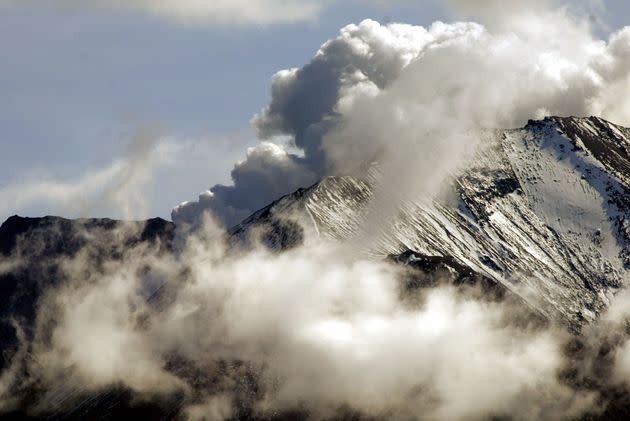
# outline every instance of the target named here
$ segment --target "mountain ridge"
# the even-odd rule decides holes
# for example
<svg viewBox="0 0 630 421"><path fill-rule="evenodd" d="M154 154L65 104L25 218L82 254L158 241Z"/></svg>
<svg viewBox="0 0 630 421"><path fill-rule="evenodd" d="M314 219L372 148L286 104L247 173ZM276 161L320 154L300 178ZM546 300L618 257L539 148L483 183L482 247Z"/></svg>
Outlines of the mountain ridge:
<svg viewBox="0 0 630 421"><path fill-rule="evenodd" d="M576 334L606 310L616 292L627 285L630 267L630 130L598 118L550 117L540 120L531 120L522 128L484 132L482 146L472 158L470 164L451 176L446 193L428 201L405 201L398 212L380 221L371 206L383 173L372 165L360 176L328 176L313 185L278 198L228 230L228 240L235 248L253 241L278 251L296 247L313 235L332 241L352 241L364 255L406 266L411 271L404 284L411 290L430 287L445 281L459 288L480 287L482 299L495 300L508 295L528 304L543 319L563 324ZM0 368L6 368L18 351L19 334L13 323L21 323L28 338L40 295L63 279L57 267L57 257L73 255L87 244L96 248L92 252L112 260L120 257L134 246L148 244L163 253L177 253L178 226L161 218L129 222L106 219L25 218L13 215L0 226L0 336L3 345ZM92 406L75 410L100 419L118 413L129 415L135 404L125 391L106 391L87 401ZM150 406L142 409L153 415L176 410ZM17 266L3 267L3 262L19 256ZM17 413L16 418L27 419L25 414ZM62 420L64 414L52 414ZM182 402L169 402L175 407Z"/></svg>
<svg viewBox="0 0 630 421"><path fill-rule="evenodd" d="M537 121L531 120L522 128L490 132L466 169L453 178L451 188L455 203L438 200L428 203L404 203L400 211L373 240L367 253L378 256L395 255L410 249L427 256L450 256L472 269L496 280L528 300L544 300L531 304L540 308L550 317L575 325L594 320L606 307L627 276L630 236L630 188L629 130L596 117L550 117ZM304 209L300 222L309 221L318 234L334 239L349 239L356 235L374 192L375 177L369 173L367 177L329 176L307 189L282 197L233 229L242 235L253 227L267 226L262 232L273 233L273 225L295 217L280 217L289 209ZM294 239L298 243L301 239L297 234Z"/></svg>
<svg viewBox="0 0 630 421"><path fill-rule="evenodd" d="M455 201L434 200L430 203L405 202L399 213L377 230L365 252L376 257L394 256L411 250L422 255L449 257L479 273L491 278L529 300L542 298L546 303L532 302L549 316L576 325L592 320L604 309L627 276L630 260L630 130L597 117L547 117L541 120L531 120L522 128L485 132L481 147L474 156L471 164L453 178L450 187ZM313 185L283 196L256 212L228 231L233 241L241 242L253 236L275 250L289 248L303 241L306 231L334 240L350 240L359 232L379 178L378 170L369 169L363 176L328 176ZM36 226L51 218L19 220L12 216L0 227L0 251L6 255L13 243L2 237L10 225ZM77 225L111 227L121 223L108 219L76 220ZM171 242L175 227L172 223L157 218L148 221L150 226L171 232Z"/></svg>

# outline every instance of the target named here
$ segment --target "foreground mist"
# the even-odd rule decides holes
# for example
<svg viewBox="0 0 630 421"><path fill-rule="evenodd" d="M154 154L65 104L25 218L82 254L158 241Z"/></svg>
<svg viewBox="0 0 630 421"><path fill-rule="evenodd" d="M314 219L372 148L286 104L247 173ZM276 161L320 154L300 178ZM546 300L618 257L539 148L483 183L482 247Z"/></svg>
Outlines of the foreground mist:
<svg viewBox="0 0 630 421"><path fill-rule="evenodd" d="M385 419L481 419L504 416L514 419L565 419L603 411L613 390L623 389L630 370L630 343L624 330L628 297L622 293L599 323L587 327L581 335L570 334L567 327L546 321L516 296L487 294L479 285L455 285L446 275L423 286L427 275L391 261L363 258L347 246L307 235L304 244L279 253L255 242L239 246L208 218L200 231L175 240L177 250L171 254L162 241L134 243L139 227L123 224L112 230L76 232L90 241L70 257L57 256L54 262L60 269L60 281L46 291L38 306L33 334L18 334L21 342L0 380L2 411L25 410L35 417L69 412L89 399L115 389L129 390L138 402L169 403L171 416L195 419L267 418L292 413L311 419L330 419L346 413ZM34 244L36 237L25 237L5 264L15 269ZM112 257L104 255L102 250L120 250ZM615 373L601 381L601 373ZM601 348L609 348L603 359Z"/></svg>

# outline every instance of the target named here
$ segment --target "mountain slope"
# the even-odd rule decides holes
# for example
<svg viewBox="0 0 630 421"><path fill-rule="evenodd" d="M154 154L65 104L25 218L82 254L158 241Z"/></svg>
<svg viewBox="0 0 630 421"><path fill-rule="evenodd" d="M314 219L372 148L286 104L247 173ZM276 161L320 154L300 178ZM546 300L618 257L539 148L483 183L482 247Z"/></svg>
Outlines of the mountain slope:
<svg viewBox="0 0 630 421"><path fill-rule="evenodd" d="M559 319L575 327L595 318L607 305L615 292L628 278L630 243L630 130L596 118L551 117L540 121L531 121L522 129L488 132L471 164L453 178L449 192L428 203L408 202L393 216L384 221L376 218L369 204L378 183L378 175L371 170L366 177L328 177L315 185L284 197L250 217L232 231L241 235L249 231L263 232L266 238L283 237L284 245L301 240L300 232L284 232L280 227L295 219L311 221L308 225L325 237L358 241L367 253L374 255L396 255L410 249L425 256L448 256L505 286L552 319ZM372 232L366 242L365 230Z"/></svg>
<svg viewBox="0 0 630 421"><path fill-rule="evenodd" d="M12 323L17 320L23 328L32 326L39 298L47 289L58 285L65 279L59 268L60 259L73 257L84 250L87 244L97 261L99 256L106 260L119 258L128 250L141 243L158 244L163 251L170 250L175 230L172 223L159 218L138 222L125 222L108 219L84 219L72 220L50 216L39 218L26 218L18 216L12 216L0 226L0 338L3 351L15 344L17 339ZM4 367L7 354L3 352L0 357L0 370Z"/></svg>
<svg viewBox="0 0 630 421"><path fill-rule="evenodd" d="M434 286L445 279L458 287L476 286L483 299L491 300L517 296L548 318L561 321L577 330L604 310L615 292L627 283L630 257L630 131L597 118L552 118L529 122L523 129L488 131L470 165L454 175L445 192L433 201L409 201L393 214L370 205L383 202L380 169L372 166L363 177L333 176L281 198L250 216L230 231L232 244L240 245L254 237L277 251L290 248L315 235L335 241L351 241L360 251L375 258L386 258L411 268L404 284L409 291ZM36 218L11 217L0 228L0 372L17 360L22 371L25 367L20 351L21 336L32 337L38 302L47 289L65 280L58 262L87 250L93 262L121 258L136 246L148 244L159 253L175 253L176 226L160 219L131 223L103 219L69 220L54 217ZM104 419L125 417L174 419L184 403L179 396L166 401L135 402L129 390L114 387L89 395L69 413L66 407L43 415L52 419ZM11 390L17 396L26 396L13 417L29 418L22 410L31 408L28 399L59 399L45 394L37 398L37 385L16 383ZM208 374L192 370L185 362L174 360L169 368L194 383ZM255 381L249 387L256 390Z"/></svg>
<svg viewBox="0 0 630 421"><path fill-rule="evenodd" d="M80 406L68 413L46 414L42 416L29 414L42 391L21 376L13 374L26 372L31 345L24 347L34 338L40 302L49 290L62 284L66 279L62 263L76 257L81 253L89 253L94 262L118 259L134 247L143 244L154 246L158 252L167 252L171 249L175 231L173 223L159 218L138 222L126 222L107 219L84 219L72 220L50 216L39 218L28 218L12 216L0 226L0 391L9 392L16 405L15 412L0 413L0 419L101 419L105 417L112 419L156 419L162 412L154 405L147 404L131 405L132 397L128 391L115 389L94 397L89 403L90 408ZM5 411L12 406L3 401L1 409Z"/></svg>

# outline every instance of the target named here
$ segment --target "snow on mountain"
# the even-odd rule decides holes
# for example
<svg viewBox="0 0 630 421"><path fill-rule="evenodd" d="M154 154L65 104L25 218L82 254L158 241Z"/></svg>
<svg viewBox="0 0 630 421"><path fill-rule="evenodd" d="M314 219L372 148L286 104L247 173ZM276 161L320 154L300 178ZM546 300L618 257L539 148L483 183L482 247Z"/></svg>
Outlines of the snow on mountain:
<svg viewBox="0 0 630 421"><path fill-rule="evenodd" d="M445 191L432 201L407 201L394 211L377 206L390 199L382 181L384 176L376 165L369 167L363 176L329 176L310 187L297 190L258 211L230 230L232 242L239 245L253 236L274 249L283 250L310 239L314 235L332 241L351 242L356 250L377 259L386 258L411 268L408 279L402 279L410 291L448 281L465 288L474 285L481 299L515 298L519 305L524 301L547 318L563 322L575 332L602 313L620 287L627 283L630 267L630 130L597 118L550 118L530 122L521 129L487 131L469 164L451 177ZM29 368L19 345L37 333L40 300L51 286L60 285L66 277L60 265L65 257L76 256L85 246L97 265L104 259L121 259L137 245L148 245L156 254L156 261L176 253L180 233L173 223L157 219L136 223L125 223L109 220L67 220L53 217L39 218L12 217L0 226L0 271L4 258L13 265L1 271L0 348L0 370L15 367ZM137 407L129 390L117 388L94 392L61 389L57 392L44 394L41 401L51 405L54 417L66 413L57 403L84 395L65 417L104 418L158 418L157 414L174 414L186 403L179 397ZM205 378L208 373L192 370L187 361L168 356L169 371L197 385L196 376ZM18 376L9 385L13 394L30 397L39 392ZM162 287L154 288L160 277L148 272L146 288L149 298ZM614 404L625 414L625 397ZM18 418L29 404L26 400L14 415ZM168 300L172 291L160 292Z"/></svg>
<svg viewBox="0 0 630 421"><path fill-rule="evenodd" d="M310 221L307 226L326 238L358 242L365 252L375 256L395 255L411 250L425 256L449 256L471 269L500 283L549 317L576 326L596 318L627 278L630 267L630 130L597 118L552 117L539 121L531 121L522 129L489 131L470 165L452 178L449 192L428 203L406 202L397 214L384 220L375 217L370 206L378 180L378 171L372 168L365 177L330 176L311 187L286 196L254 214L232 230L239 238L250 232L261 233L263 240L275 247L287 247L302 239L303 233L295 218ZM365 231L371 232L369 240L365 238Z"/></svg>

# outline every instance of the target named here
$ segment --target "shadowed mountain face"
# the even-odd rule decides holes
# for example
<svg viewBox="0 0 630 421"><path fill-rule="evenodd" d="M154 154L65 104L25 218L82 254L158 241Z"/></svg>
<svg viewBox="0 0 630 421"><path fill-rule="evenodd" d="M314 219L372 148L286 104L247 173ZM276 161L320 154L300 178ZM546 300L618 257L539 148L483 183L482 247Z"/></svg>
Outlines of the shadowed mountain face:
<svg viewBox="0 0 630 421"><path fill-rule="evenodd" d="M380 259L386 258L409 269L404 282L408 291L432 287L443 281L460 287L475 286L490 300L503 300L507 295L533 309L542 318L562 323L575 332L601 315L618 289L626 284L630 268L630 131L597 118L552 118L530 122L522 129L488 132L471 164L453 177L449 192L429 202L408 201L394 214L378 219L378 210L371 206L381 179L379 171L372 167L364 177L329 176L318 183L281 198L257 212L229 231L232 246L239 247L254 239L279 252L300 245L307 235L318 235L334 240L355 242L361 251ZM69 220L55 217L27 218L13 216L0 226L0 369L7 369L21 351L20 344L33 337L39 302L48 290L65 281L61 261L87 251L93 264L122 258L135 247L146 244L165 256L175 254L176 227L170 222L155 218L144 222L123 222L104 219ZM181 396L158 403L137 402L127 389L116 387L87 399L70 413L66 409L45 416L60 419L113 419L125 418L170 419L178 417ZM15 412L4 416L8 419L27 419L26 411L37 402L38 384L16 385L16 391L26 396ZM205 376L174 357L169 368L194 378ZM256 381L244 367L223 368L242 372L243 388L257 394ZM245 403L235 419L251 419L251 410ZM301 413L278 415L279 419L305 418Z"/></svg>
<svg viewBox="0 0 630 421"><path fill-rule="evenodd" d="M20 345L32 339L40 301L47 291L65 282L65 274L60 266L64 260L71 259L88 249L94 262L121 259L127 251L140 244L149 244L164 252L171 250L175 231L173 223L158 218L140 222L124 222L107 219L88 219L70 220L57 217L27 218L12 216L0 226L0 342L2 350L0 357L0 372L8 370L16 358L20 358ZM112 405L111 394L106 395L103 404L114 418L131 398L124 390L115 394L117 405ZM36 385L15 384L15 395L27 389L25 406L38 393ZM160 414L154 407L140 405L127 414L140 415ZM74 419L86 416L97 419L102 408L96 408L94 415L76 413L59 415L59 419ZM30 419L25 412L18 410L13 413L2 415L2 419ZM19 370L26 369L20 365Z"/></svg>
<svg viewBox="0 0 630 421"><path fill-rule="evenodd" d="M28 322L21 325L31 326L37 307L37 300L46 289L57 285L64 280L58 266L60 259L74 257L90 244L90 252L95 254L96 260L120 259L126 251L140 243L157 244L164 252L171 249L175 231L173 223L158 218L140 222L124 222L107 219L88 219L70 220L58 217L28 218L13 216L3 223L0 228L0 261L11 262L11 267L0 267L0 326L3 344L10 344L16 341L15 331L11 324L12 320ZM0 359L0 367L5 366L4 355Z"/></svg>

